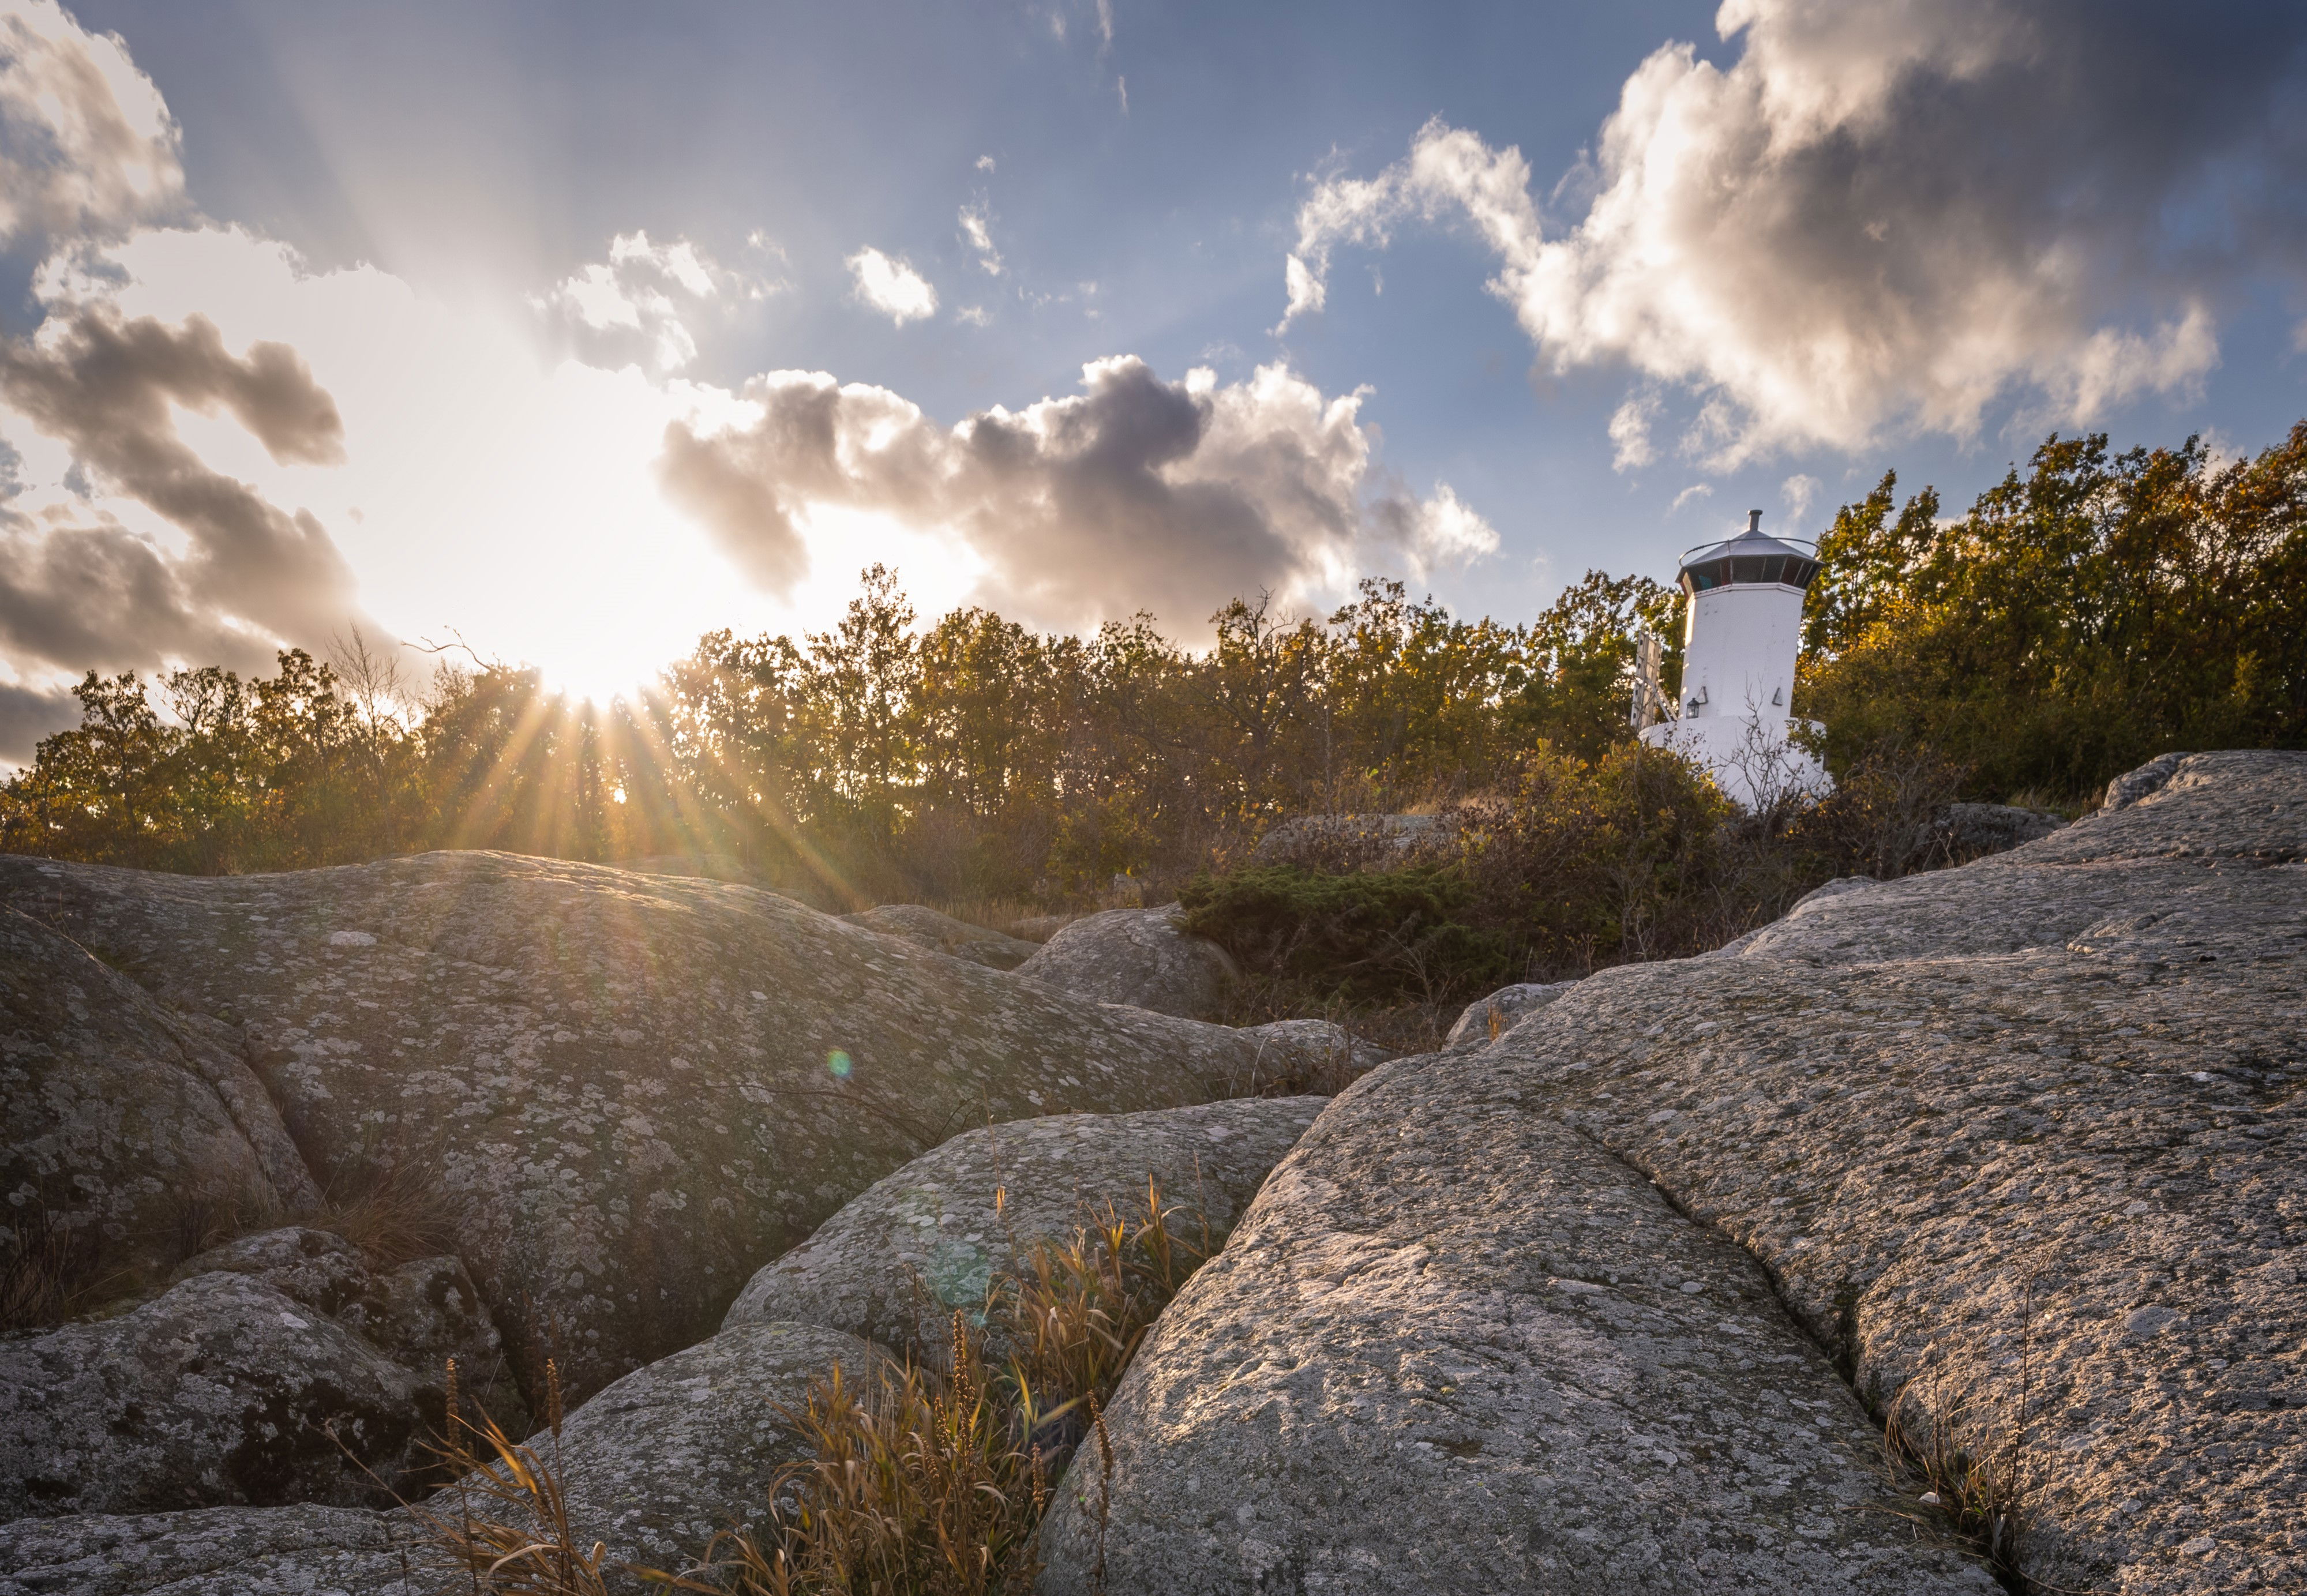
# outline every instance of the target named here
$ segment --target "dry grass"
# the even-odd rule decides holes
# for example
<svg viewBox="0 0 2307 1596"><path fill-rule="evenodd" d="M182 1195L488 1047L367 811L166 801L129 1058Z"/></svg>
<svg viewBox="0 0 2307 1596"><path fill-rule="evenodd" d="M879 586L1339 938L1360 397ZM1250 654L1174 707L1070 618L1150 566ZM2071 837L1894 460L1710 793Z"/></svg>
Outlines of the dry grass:
<svg viewBox="0 0 2307 1596"><path fill-rule="evenodd" d="M465 1214L457 1201L444 1193L438 1166L431 1161L399 1160L357 1178L331 1184L316 1213L280 1220L329 1231L360 1248L377 1265L390 1268L418 1259L452 1253L465 1229Z"/></svg>
<svg viewBox="0 0 2307 1596"><path fill-rule="evenodd" d="M1205 1221L1163 1206L1158 1185L1149 1181L1144 1211L1107 1208L1066 1240L1026 1248L992 1291L987 1320L1004 1351L998 1364L988 1358L989 1334L956 1312L941 1358L878 1369L862 1386L837 1366L813 1382L802 1404L780 1412L807 1442L810 1456L782 1470L771 1485L768 1532L726 1531L686 1570L605 1568L603 1547L585 1544L570 1521L561 1485L557 1379L551 1398L553 1446L546 1454L512 1442L486 1417L467 1420L452 1391L444 1458L462 1478L414 1510L433 1545L469 1578L474 1596L604 1596L605 1574L624 1574L662 1588L720 1596L1025 1596L1040 1569L1038 1531L1054 1482L1084 1440L1095 1439L1101 1505L1114 1466L1102 1407L1160 1311L1215 1246Z"/></svg>
<svg viewBox="0 0 2307 1596"><path fill-rule="evenodd" d="M473 1596L608 1596L602 1543L583 1544L569 1515L560 1446L563 1418L557 1365L546 1363L548 1447L542 1452L510 1438L485 1412L467 1419L452 1359L443 1437L434 1449L442 1466L455 1475L454 1482L422 1504L407 1506L432 1544L468 1583Z"/></svg>
<svg viewBox="0 0 2307 1596"><path fill-rule="evenodd" d="M1959 1440L1960 1413L1926 1402L1910 1383L1891 1403L1885 1423L1884 1446L1893 1469L1919 1476L1926 1488L1925 1505L1934 1508L1954 1534L1977 1552L2005 1589L2022 1593L2035 1589L2020 1569L2019 1543L2027 1528L2028 1489L2023 1428L1978 1451Z"/></svg>
<svg viewBox="0 0 2307 1596"><path fill-rule="evenodd" d="M103 1266L102 1251L91 1227L72 1227L40 1209L16 1219L0 1236L0 1332L56 1326L92 1306L108 1293L113 1280Z"/></svg>

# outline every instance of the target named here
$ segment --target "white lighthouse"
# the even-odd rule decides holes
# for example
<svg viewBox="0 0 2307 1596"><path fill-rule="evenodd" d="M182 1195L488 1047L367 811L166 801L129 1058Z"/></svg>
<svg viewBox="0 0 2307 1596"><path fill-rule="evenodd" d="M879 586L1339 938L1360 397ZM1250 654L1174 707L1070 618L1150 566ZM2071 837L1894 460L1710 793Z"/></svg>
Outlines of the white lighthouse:
<svg viewBox="0 0 2307 1596"><path fill-rule="evenodd" d="M1760 530L1761 511L1754 511L1745 531L1733 539L1693 549L1681 561L1679 581L1687 597L1683 677L1678 704L1668 706L1655 686L1655 649L1645 652L1643 681L1637 684L1634 717L1641 740L1654 746L1673 746L1708 768L1728 797L1748 807L1800 790L1823 792L1829 780L1814 758L1790 742L1790 710L1805 592L1818 568L1814 550L1766 536Z"/></svg>

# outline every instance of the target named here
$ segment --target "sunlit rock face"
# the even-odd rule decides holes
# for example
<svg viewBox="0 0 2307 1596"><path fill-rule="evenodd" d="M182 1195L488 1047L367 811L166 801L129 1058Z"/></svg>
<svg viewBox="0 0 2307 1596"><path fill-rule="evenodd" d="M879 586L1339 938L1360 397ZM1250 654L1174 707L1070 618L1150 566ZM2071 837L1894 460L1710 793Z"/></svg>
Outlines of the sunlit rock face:
<svg viewBox="0 0 2307 1596"><path fill-rule="evenodd" d="M885 938L744 886L494 854L433 854L355 867L244 878L194 879L17 858L0 860L0 900L38 916L132 980L163 1008L228 1038L277 1107L315 1183L336 1196L377 1186L437 1193L454 1208L458 1244L534 1400L545 1358L556 1358L573 1401L634 1367L709 1335L742 1283L877 1178L965 1127L1055 1112L1135 1111L1202 1101L1213 1082L1253 1073L1257 1043L1235 1032L1084 1000Z"/></svg>
<svg viewBox="0 0 2307 1596"><path fill-rule="evenodd" d="M1603 971L1477 1051L1385 1065L1339 1099L1274 1174L1224 1251L1165 1315L1111 1406L1112 1478L1077 1458L1057 1510L1045 1593L1081 1592L1102 1555L1110 1588L1155 1593L1269 1584L1345 1591L1914 1591L1988 1588L1882 1509L1931 1515L1870 1474L1865 1404L2020 1480L2019 1564L2041 1586L2141 1595L2307 1584L2307 754L2228 753L2170 759L2115 786L2108 809L2041 840L1960 869L1821 896L1730 956Z"/></svg>

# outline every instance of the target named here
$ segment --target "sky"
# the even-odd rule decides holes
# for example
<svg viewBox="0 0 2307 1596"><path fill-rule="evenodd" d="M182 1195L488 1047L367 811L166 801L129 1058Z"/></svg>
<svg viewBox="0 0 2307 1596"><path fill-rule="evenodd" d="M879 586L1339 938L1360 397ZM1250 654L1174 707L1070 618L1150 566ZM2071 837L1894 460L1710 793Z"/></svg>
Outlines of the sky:
<svg viewBox="0 0 2307 1596"><path fill-rule="evenodd" d="M1749 0L1685 4L1191 6L1129 0L847 6L0 0L0 764L78 716L67 690L82 674L215 663L262 672L279 646L466 644L596 698L631 691L711 629L802 631L834 621L870 561L894 565L924 616L973 602L1052 630L1148 612L1188 640L1235 594L1322 614L1367 576L1397 578L1466 614L1527 620L1590 567L1671 579L1679 552L1744 525L1813 537L1887 470L1961 507L2054 431L2254 451L2307 416L2307 6L2094 0Z"/></svg>

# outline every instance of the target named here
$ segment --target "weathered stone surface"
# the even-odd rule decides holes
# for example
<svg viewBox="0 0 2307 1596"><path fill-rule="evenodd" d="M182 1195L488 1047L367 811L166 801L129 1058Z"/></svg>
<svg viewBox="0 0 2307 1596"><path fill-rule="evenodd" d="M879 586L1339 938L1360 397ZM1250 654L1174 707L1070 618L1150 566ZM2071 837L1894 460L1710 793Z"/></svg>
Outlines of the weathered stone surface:
<svg viewBox="0 0 2307 1596"><path fill-rule="evenodd" d="M498 854L434 854L350 868L238 878L187 878L17 858L0 859L0 898L32 905L170 1007L232 1026L321 1182L339 1192L412 1171L462 1208L459 1248L533 1398L545 1355L557 1355L572 1398L710 1331L742 1282L876 1179L963 1125L1058 1111L1126 1111L1201 1101L1225 1075L1251 1069L1258 1043L1231 1030L1093 1002L911 947L746 887Z"/></svg>
<svg viewBox="0 0 2307 1596"><path fill-rule="evenodd" d="M361 1465L390 1482L399 1474L420 1432L419 1378L327 1317L244 1274L220 1273L195 1276L121 1317L0 1342L0 1517L78 1513L127 1513L241 1503L372 1503L382 1495Z"/></svg>
<svg viewBox="0 0 2307 1596"><path fill-rule="evenodd" d="M802 1404L811 1382L838 1364L853 1387L869 1381L888 1354L853 1337L807 1325L755 1324L731 1330L622 1378L567 1415L559 1441L543 1431L526 1445L557 1467L577 1540L603 1543L613 1592L650 1590L625 1565L681 1571L702 1557L717 1532L759 1521L777 1470L806 1454L778 1408ZM460 1596L473 1588L470 1575L454 1573L428 1541L425 1518L459 1515L454 1485L410 1508L379 1511L315 1506L27 1520L0 1526L0 1596Z"/></svg>
<svg viewBox="0 0 2307 1596"><path fill-rule="evenodd" d="M1150 1179L1159 1184L1164 1206L1199 1213L1220 1239L1246 1207L1267 1172L1313 1121L1325 1098L1247 1099L1121 1116L1063 1115L973 1130L916 1159L853 1200L814 1235L754 1276L729 1311L726 1326L781 1319L833 1326L894 1347L934 1351L945 1342L956 1308L981 1321L994 1272L1014 1267L1039 1240L1065 1239L1107 1208L1143 1214ZM1199 1229L1180 1215L1182 1231L1192 1240Z"/></svg>
<svg viewBox="0 0 2307 1596"><path fill-rule="evenodd" d="M1040 944L964 922L919 905L886 905L841 916L847 922L879 933L898 938L935 951L999 970L1014 970L1039 950Z"/></svg>
<svg viewBox="0 0 2307 1596"><path fill-rule="evenodd" d="M1219 1258L1203 1268L1161 1318L1108 1412L1115 1472L1104 1480L1093 1446L1076 1454L1046 1530L1045 1596L1091 1592L1102 1547L1106 1589L1142 1596L1229 1592L1992 1592L1993 1583L1954 1554L1921 1549L1871 1463L1880 1441L1823 1357L1781 1313L1754 1262L1679 1216L1644 1180L1531 1103L1493 1051L1386 1065L1336 1101L1272 1177Z"/></svg>
<svg viewBox="0 0 2307 1596"><path fill-rule="evenodd" d="M319 1505L270 1508L225 1508L147 1514L29 1519L0 1525L0 1596L469 1596L471 1583L438 1568L412 1521L401 1514Z"/></svg>
<svg viewBox="0 0 2307 1596"><path fill-rule="evenodd" d="M1086 916L1065 925L1016 970L1016 975L1110 1004L1124 1005L1184 1017L1205 1018L1218 1012L1227 983L1239 973L1231 956L1213 941L1184 934L1178 928L1175 905L1149 909L1115 909Z"/></svg>
<svg viewBox="0 0 2307 1596"><path fill-rule="evenodd" d="M1468 1369L1521 1351L1540 1266L1491 1212L1557 1232L1608 1186L1573 1156L1578 1139L1653 1180L1696 1223L1633 1249L1663 1260L1711 1231L1739 1245L1870 1403L2024 1479L2020 1563L2043 1586L2141 1596L2307 1585L2307 755L2227 753L2174 759L2153 791L2005 855L1818 900L1730 957L1605 970L1485 1051L1385 1067L1339 1101L1274 1176L1226 1253L1171 1307L1116 1403L1115 1557L1135 1538L1245 1581L1244 1562L1342 1570L1366 1550L1385 1570L1479 1540L1479 1522L1385 1520L1408 1550L1361 1546L1315 1523L1357 1522L1360 1473L1382 1480L1389 1465L1323 1463L1386 1439L1522 1443ZM1601 1323L1557 1362L1571 1400L1628 1388L1604 1377L1675 1342L1658 1328ZM1660 1469L1685 1520L1726 1545L1754 1507L1699 1487L1737 1458L1722 1451ZM1656 1588L1718 1588L1693 1543L1667 1537ZM1418 1512L1476 1514L1497 1495L1469 1473L1451 1504L1417 1497ZM1522 1523L1561 1536L1560 1490L1526 1502ZM1727 1413L1757 1399L1720 1371ZM1679 1266L1621 1272L1621 1285L1670 1279ZM1657 1431L1644 1416L1596 1460ZM1682 1412L1670 1394L1634 1403L1640 1414ZM1519 1146L1556 1146L1529 1174ZM1493 1588L1548 1589L1528 1570ZM1388 1589L1342 1573L1329 1589ZM1836 1588L1790 1575L1782 1589Z"/></svg>
<svg viewBox="0 0 2307 1596"><path fill-rule="evenodd" d="M390 1268L374 1268L360 1248L334 1233L304 1227L287 1227L242 1238L200 1254L177 1268L176 1280L219 1272L250 1275L302 1305L326 1314L414 1375L428 1412L439 1412L445 1403L447 1360L455 1359L462 1388L502 1424L516 1433L527 1424L526 1412L508 1376L502 1341L463 1264L452 1256L418 1258Z"/></svg>
<svg viewBox="0 0 2307 1596"><path fill-rule="evenodd" d="M1550 1004L1572 988L1574 982L1522 983L1502 988L1466 1007L1445 1037L1445 1046L1454 1048L1470 1043L1486 1044L1528 1013Z"/></svg>
<svg viewBox="0 0 2307 1596"><path fill-rule="evenodd" d="M604 1541L608 1563L681 1571L703 1556L717 1532L762 1523L773 1479L783 1466L810 1455L809 1447L779 1410L802 1408L811 1383L839 1366L851 1390L870 1389L888 1354L853 1336L817 1326L763 1321L736 1326L619 1379L567 1416L558 1445L544 1431L527 1444L542 1457L558 1456L571 1522L581 1541ZM423 1505L443 1518L455 1509L453 1485ZM639 1581L618 1580L612 1588L641 1590Z"/></svg>
<svg viewBox="0 0 2307 1596"><path fill-rule="evenodd" d="M1910 856L1930 864L1965 862L2010 849L2050 835L2068 823L2060 816L2045 811L1994 803L1959 802L1948 805L1917 830Z"/></svg>
<svg viewBox="0 0 2307 1596"><path fill-rule="evenodd" d="M317 1202L318 1194L270 1100L248 1064L202 1027L173 1014L47 924L12 908L0 908L0 1248L14 1245L13 1225L30 1223L91 1231L98 1265L107 1271L167 1268L183 1256L180 1234L217 1211L280 1211ZM28 895L25 907L45 907Z"/></svg>

